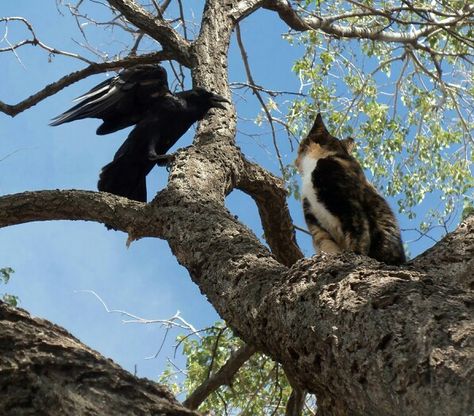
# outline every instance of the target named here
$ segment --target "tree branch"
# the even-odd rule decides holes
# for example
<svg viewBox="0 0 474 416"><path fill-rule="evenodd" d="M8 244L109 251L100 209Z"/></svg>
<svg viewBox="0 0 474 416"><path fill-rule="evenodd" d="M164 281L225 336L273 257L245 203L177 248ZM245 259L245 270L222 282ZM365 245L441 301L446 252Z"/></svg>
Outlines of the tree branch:
<svg viewBox="0 0 474 416"><path fill-rule="evenodd" d="M190 52L191 43L186 40L177 32L163 19L159 15L157 19L132 0L107 0L109 4L119 11L133 24L161 44L164 50L171 51L175 59L183 65L187 67L192 67L195 63Z"/></svg>
<svg viewBox="0 0 474 416"><path fill-rule="evenodd" d="M10 44L8 40L6 35L2 38L10 45L4 48L0 48L0 52L13 52L17 49L25 45L39 46L41 48L45 50L51 55L61 55L77 59L87 63L92 64L92 62L81 55L60 50L56 48L48 46L38 38L31 23L26 19L22 17L0 17L0 22L5 22L6 25L8 22L15 21L23 23L31 34L32 39L26 39L21 41L14 44Z"/></svg>
<svg viewBox="0 0 474 416"><path fill-rule="evenodd" d="M236 184L236 188L246 193L252 197L257 205L259 212L266 240L276 258L283 264L289 267L304 256L298 246L295 239L295 229L289 211L287 204L287 191L284 185L284 181L274 176L258 165L251 163L244 159L244 165L245 167Z"/></svg>
<svg viewBox="0 0 474 416"><path fill-rule="evenodd" d="M448 234L440 241L432 247L411 261L410 263L416 270L425 271L431 271L436 270L437 272L433 274L433 278L437 284L449 284L470 290L474 287L474 276L472 272L474 269L474 215L470 215L464 222L460 224L456 230Z"/></svg>
<svg viewBox="0 0 474 416"><path fill-rule="evenodd" d="M181 406L167 389L146 379L138 379L117 365L86 346L63 329L47 321L37 318L33 318L25 311L19 308L13 308L0 301L0 388L2 395L0 402L0 414L46 414L50 416L75 415L129 415L198 416L198 414Z"/></svg>
<svg viewBox="0 0 474 416"><path fill-rule="evenodd" d="M421 38L429 35L441 27L446 27L455 26L462 23L462 19L469 17L474 9L474 6L468 6L461 16L454 15L437 22L427 22L421 29L403 32L399 32L382 30L378 27L373 28L365 27L358 27L351 24L346 26L340 25L334 23L335 19L331 17L314 16L302 17L294 10L288 0L266 0L263 6L265 8L277 12L282 20L291 28L296 31L319 30L329 35L345 38L370 39L385 42L393 42L405 44L416 44L417 40Z"/></svg>
<svg viewBox="0 0 474 416"><path fill-rule="evenodd" d="M241 1L237 1L237 3L230 12L230 16L237 22L241 20L249 15L261 7L265 0L243 0Z"/></svg>
<svg viewBox="0 0 474 416"><path fill-rule="evenodd" d="M285 416L302 416L305 404L307 393L307 391L296 384L294 380L290 375L285 372L287 378L289 383L292 388L292 390L285 409Z"/></svg>
<svg viewBox="0 0 474 416"><path fill-rule="evenodd" d="M162 224L155 220L151 221L153 208L149 205L102 192L71 190L53 190L49 191L39 191L8 195L0 197L0 227L4 227L34 221L63 220L79 220L94 221L103 223L125 232L133 239L149 236L159 237Z"/></svg>
<svg viewBox="0 0 474 416"><path fill-rule="evenodd" d="M348 253L337 256L318 256L298 261L289 269L275 259L250 230L234 218L224 207L225 196L237 185L261 197L262 172L257 169L254 178L245 171L249 170L239 150L233 145L235 132L235 114L233 108L214 110L199 125L196 145L178 153L171 169L168 185L148 206L103 194L71 194L71 200L50 198L38 203L23 196L23 204L1 198L0 211L1 224L13 224L21 211L22 220L62 218L66 216L91 220L93 215L103 221L122 228L133 227L132 234L154 235L167 240L174 254L219 313L240 337L280 362L297 385L317 394L320 415L404 414L435 415L466 414L472 403L472 352L468 348L472 298L455 285L443 282L447 269L440 272L431 254L426 256L426 268L419 272L410 265L399 268L385 265L369 258ZM193 54L200 59L193 71L193 80L199 85L216 87L215 92L227 92L227 53L233 22L229 14L230 3L219 0L207 0L199 38L193 45ZM449 244L467 244L474 232L474 217L466 221L467 227ZM267 193L284 207L283 194L272 187ZM288 241L289 224L285 223L282 241ZM92 211L85 209L80 200L89 198ZM114 0L114 4L135 4L129 0ZM109 207L101 198L115 198ZM134 209L133 222L128 224L127 217ZM77 205L73 214L66 205Z"/></svg>
<svg viewBox="0 0 474 416"><path fill-rule="evenodd" d="M278 145L276 137L276 133L275 128L273 122L273 118L267 106L264 101L259 89L257 88L251 72L250 67L248 60L248 56L243 43L241 35L240 27L237 22L235 26L237 40L248 81L253 93L257 98L263 110L270 125L272 134L272 140L275 151L280 168L281 173L283 176L285 172L285 168L283 164L281 154Z"/></svg>
<svg viewBox="0 0 474 416"><path fill-rule="evenodd" d="M306 395L306 391L293 386L291 394L286 406L285 412L285 416L302 416L305 403Z"/></svg>
<svg viewBox="0 0 474 416"><path fill-rule="evenodd" d="M257 350L253 347L248 345L244 345L232 354L225 364L213 375L204 381L194 392L189 395L183 403L183 405L190 409L194 410L198 408L207 397L223 385L229 385L236 374L242 366Z"/></svg>
<svg viewBox="0 0 474 416"><path fill-rule="evenodd" d="M67 75L57 81L50 84L41 90L22 101L14 105L10 105L0 101L0 111L13 117L37 104L43 100L53 95L64 88L89 76L114 69L127 68L139 64L152 63L156 63L163 60L171 59L174 57L170 52L161 51L153 53L137 56L131 56L124 59L111 62L97 63L92 64L85 68Z"/></svg>

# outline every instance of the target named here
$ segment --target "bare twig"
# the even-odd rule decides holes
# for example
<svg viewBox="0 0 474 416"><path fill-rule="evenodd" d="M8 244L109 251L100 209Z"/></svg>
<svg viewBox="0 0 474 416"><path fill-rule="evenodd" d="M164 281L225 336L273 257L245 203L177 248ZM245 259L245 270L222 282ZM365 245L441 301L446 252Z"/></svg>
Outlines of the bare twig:
<svg viewBox="0 0 474 416"><path fill-rule="evenodd" d="M175 315L167 319L148 319L140 317L124 310L114 309L110 309L102 298L93 290L77 290L76 293L89 293L96 297L105 309L107 313L117 313L132 318L128 320L122 320L122 323L158 324L165 328L165 333L161 343L156 353L149 357L145 357L145 359L155 359L161 351L165 343L170 330L173 328L178 328L187 330L194 334L198 332L193 326L182 318L178 310Z"/></svg>
<svg viewBox="0 0 474 416"><path fill-rule="evenodd" d="M255 95L260 103L264 112L269 123L271 128L273 145L276 153L281 173L284 175L286 171L283 163L281 154L278 146L275 129L272 116L260 93L262 87L255 87L256 85L251 72L250 67L248 60L248 56L244 47L243 42L241 36L240 27L237 22L235 26L236 32L237 40L241 54L249 85Z"/></svg>
<svg viewBox="0 0 474 416"><path fill-rule="evenodd" d="M294 227L295 229L308 235L311 235L311 233L306 229L296 225L294 225Z"/></svg>
<svg viewBox="0 0 474 416"><path fill-rule="evenodd" d="M117 313L131 318L133 319L123 320L121 321L125 324L133 323L148 324L156 324L158 323L168 328L175 327L188 330L193 332L197 332L193 325L184 320L180 315L180 311L177 311L175 315L167 319L149 319L143 318L126 311L117 309L110 309L105 302L95 291L91 290L79 290L75 293L89 293L96 297L103 306L107 313Z"/></svg>
<svg viewBox="0 0 474 416"><path fill-rule="evenodd" d="M215 360L217 356L217 352L219 344L220 338L227 328L225 327L223 328L219 328L218 333L214 342L214 344L211 355L211 360L209 365L207 374L206 379L209 379L211 375L214 363Z"/></svg>
<svg viewBox="0 0 474 416"><path fill-rule="evenodd" d="M27 45L38 46L43 49L47 51L51 55L60 55L69 57L74 58L89 64L93 64L93 62L86 58L78 54L60 50L56 48L49 46L40 40L37 36L32 25L28 20L23 17L0 17L0 22L5 22L6 26L10 22L19 22L23 23L31 34L32 39L26 39L19 42L15 44L11 44L8 42L7 31L2 40L6 41L10 45L4 48L0 48L0 52L15 52L15 50L23 46Z"/></svg>

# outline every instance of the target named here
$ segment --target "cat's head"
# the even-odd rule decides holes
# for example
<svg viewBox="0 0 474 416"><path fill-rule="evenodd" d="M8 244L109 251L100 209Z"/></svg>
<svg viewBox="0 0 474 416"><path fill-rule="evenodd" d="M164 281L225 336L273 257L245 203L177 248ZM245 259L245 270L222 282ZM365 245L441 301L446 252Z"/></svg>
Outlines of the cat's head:
<svg viewBox="0 0 474 416"><path fill-rule="evenodd" d="M332 156L346 156L350 155L355 145L354 139L350 137L341 140L331 135L326 128L323 121L320 113L318 113L314 123L306 138L301 141L299 145L298 154L295 163L299 171L301 171L300 166L303 157L308 156L316 160Z"/></svg>

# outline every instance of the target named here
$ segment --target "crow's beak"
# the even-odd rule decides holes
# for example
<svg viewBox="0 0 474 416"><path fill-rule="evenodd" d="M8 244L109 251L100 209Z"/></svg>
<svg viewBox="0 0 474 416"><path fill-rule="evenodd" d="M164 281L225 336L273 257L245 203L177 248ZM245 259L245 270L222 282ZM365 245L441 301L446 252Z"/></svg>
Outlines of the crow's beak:
<svg viewBox="0 0 474 416"><path fill-rule="evenodd" d="M221 103L226 103L230 104L231 102L227 99L217 94L213 94L211 98L211 106L215 108L226 109L226 107Z"/></svg>

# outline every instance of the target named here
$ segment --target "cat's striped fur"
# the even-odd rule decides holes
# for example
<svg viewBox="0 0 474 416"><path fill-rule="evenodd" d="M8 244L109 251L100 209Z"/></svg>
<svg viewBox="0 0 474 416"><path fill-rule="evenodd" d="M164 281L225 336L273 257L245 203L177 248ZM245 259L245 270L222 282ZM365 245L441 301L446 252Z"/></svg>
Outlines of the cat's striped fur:
<svg viewBox="0 0 474 416"><path fill-rule="evenodd" d="M354 143L352 138L340 140L332 136L325 127L320 114L318 114L311 130L306 138L301 141L295 163L302 178L302 186L303 208L306 222L313 239L314 249L329 253L338 253L342 251L351 251L369 256L389 264L400 264L406 261L399 228L395 216L385 200L367 180L359 163L351 154Z"/></svg>

